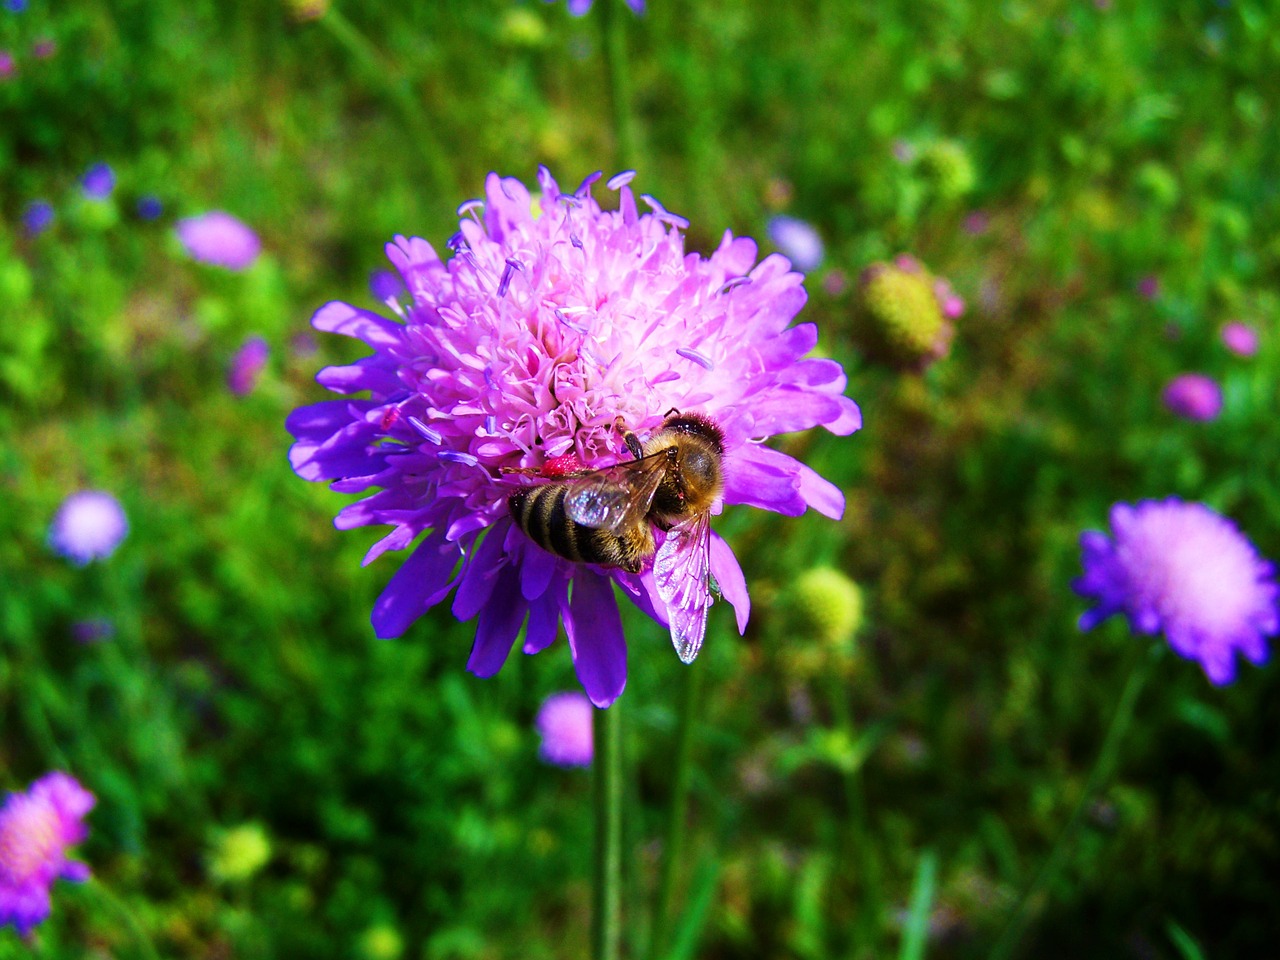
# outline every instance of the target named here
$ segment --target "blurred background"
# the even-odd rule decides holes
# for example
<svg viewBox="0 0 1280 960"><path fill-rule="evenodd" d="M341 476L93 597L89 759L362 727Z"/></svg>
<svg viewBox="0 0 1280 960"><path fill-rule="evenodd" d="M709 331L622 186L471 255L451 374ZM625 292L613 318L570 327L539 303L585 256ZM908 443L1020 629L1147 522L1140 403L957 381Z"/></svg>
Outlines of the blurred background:
<svg viewBox="0 0 1280 960"><path fill-rule="evenodd" d="M866 427L848 439L817 432L784 443L847 492L842 522L729 509L716 523L741 557L755 605L744 639L718 604L705 649L689 821L670 958L987 957L1081 796L1139 642L1120 621L1079 633L1079 532L1104 526L1112 502L1173 495L1207 502L1239 523L1266 557L1280 558L1279 310L1280 306L1280 15L1263 0L650 2L645 14L513 0L446 4L5 0L0 30L0 788L19 789L50 768L70 771L99 797L83 852L97 883L55 886L53 915L27 943L0 929L0 956L529 960L586 955L591 851L590 772L543 765L531 720L548 693L577 687L564 644L480 681L463 670L474 628L437 609L396 642L373 639L368 611L401 557L359 566L379 530L334 531L331 517L350 499L293 476L284 416L325 396L315 371L362 355L357 343L309 333L309 314L331 298L378 308L368 280L396 232L443 242L490 169L531 183L541 162L564 184L622 169L600 32L609 15L627 49L636 187L689 219L688 248L709 253L726 228L787 248L786 215L807 224L808 319L821 327L820 351L845 363ZM1089 795L1055 877L1033 898L1024 956L1170 958L1261 956L1274 951L1280 850L1280 683L1276 669L1244 666L1235 685L1213 688L1196 665L1168 655L1157 665L1105 782ZM663 628L632 615L624 720L629 773L624 955L646 957L682 670ZM935 362L885 364L867 335L864 268L899 256L949 284L955 339ZM123 504L130 531L112 556L78 567L49 548L49 526L63 499L79 489L107 490ZM176 236L178 219L225 209L256 233L262 249L242 270L198 262ZM1161 400L1172 378L1202 372L1221 388L1221 409L1195 420ZM1254 351L1222 340L1232 322L1258 334Z"/></svg>

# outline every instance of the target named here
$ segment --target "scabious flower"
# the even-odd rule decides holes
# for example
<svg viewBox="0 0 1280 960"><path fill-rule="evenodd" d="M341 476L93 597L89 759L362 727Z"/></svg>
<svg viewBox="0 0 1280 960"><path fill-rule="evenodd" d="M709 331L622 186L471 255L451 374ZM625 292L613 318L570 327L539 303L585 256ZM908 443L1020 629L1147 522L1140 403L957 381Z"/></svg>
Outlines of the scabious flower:
<svg viewBox="0 0 1280 960"><path fill-rule="evenodd" d="M52 224L55 216L53 206L46 200L36 200L29 203L24 210L22 218L25 232L28 237L35 237L47 230Z"/></svg>
<svg viewBox="0 0 1280 960"><path fill-rule="evenodd" d="M0 927L11 924L22 937L47 917L51 911L50 888L57 878L81 883L89 877L88 865L68 859L66 849L83 841L87 834L84 818L95 804L95 798L67 773L52 772L36 780L26 792L10 793L0 809Z"/></svg>
<svg viewBox="0 0 1280 960"><path fill-rule="evenodd" d="M82 177L81 183L84 196L92 200L104 200L110 197L115 187L116 180L114 172L106 162L99 162L92 165Z"/></svg>
<svg viewBox="0 0 1280 960"><path fill-rule="evenodd" d="M1255 328L1247 324L1238 321L1229 323L1222 328L1221 335L1222 341L1229 351L1240 357L1252 357L1258 352L1260 340L1259 335Z"/></svg>
<svg viewBox="0 0 1280 960"><path fill-rule="evenodd" d="M1080 629L1089 630L1113 614L1124 613L1133 631L1147 635L1163 632L1174 652L1200 663L1211 682L1220 686L1235 679L1235 652L1260 665L1269 657L1265 638L1280 631L1274 564L1264 560L1234 523L1203 504L1171 499L1114 505L1110 514L1111 536L1091 530L1081 536L1083 576L1073 583L1073 590L1096 604L1079 618Z"/></svg>
<svg viewBox="0 0 1280 960"><path fill-rule="evenodd" d="M1163 393L1164 404L1173 413L1188 420L1206 422L1214 420L1221 411L1223 403L1222 391L1217 382L1207 375L1196 373L1184 373L1174 378L1166 387Z"/></svg>
<svg viewBox="0 0 1280 960"><path fill-rule="evenodd" d="M1158 277L1153 274L1148 274L1139 279L1136 286L1137 292L1144 298L1150 300L1155 300L1160 295L1160 282Z"/></svg>
<svg viewBox="0 0 1280 960"><path fill-rule="evenodd" d="M110 493L94 490L87 490L72 494L63 501L51 524L48 536L50 546L54 551L81 567L94 559L105 559L113 553L128 532L127 518L119 502Z"/></svg>
<svg viewBox="0 0 1280 960"><path fill-rule="evenodd" d="M954 320L964 312L965 304L945 279L933 275L916 258L903 254L888 262L875 263L866 268L859 277L855 320L861 344L871 357L893 365L909 369L921 369L947 354L954 335Z"/></svg>
<svg viewBox="0 0 1280 960"><path fill-rule="evenodd" d="M589 193L598 173L569 195L540 167L537 203L519 180L489 175L484 198L461 206L461 229L447 243L454 255L443 262L426 240L398 237L386 249L412 297L395 321L341 302L323 306L312 320L316 329L361 338L375 353L351 365L324 369L317 381L345 397L299 409L288 418L292 464L301 477L350 493L382 489L340 511L335 526L395 525L367 554L366 563L427 533L375 603L371 620L378 637L395 637L457 587L452 611L462 621L480 615L468 668L483 677L499 671L527 617L524 651L533 654L551 645L563 620L578 677L595 705L611 704L626 684L626 647L613 589L615 582L647 615L666 621L650 569L637 574L565 560L535 545L510 517L506 498L528 481L501 473L503 468L537 468L570 452L588 468L629 460L617 429L619 419L643 439L674 409L712 417L723 433L724 504L746 504L796 516L811 507L832 518L843 512L843 494L809 468L759 442L775 434L821 426L844 435L860 427L859 408L843 394L847 378L834 360L803 358L818 340L814 324L789 325L806 300L802 279L779 254L756 263L756 243L727 233L710 257L686 253L681 229L688 223L643 196L652 212L640 214L625 173L608 182L620 194L618 211L603 211ZM710 570L744 630L750 606L742 572L728 544L712 535Z"/></svg>
<svg viewBox="0 0 1280 960"><path fill-rule="evenodd" d="M269 358L270 350L268 343L262 338L254 336L248 339L235 353L229 366L227 376L227 384L232 393L241 397L246 396L252 392Z"/></svg>
<svg viewBox="0 0 1280 960"><path fill-rule="evenodd" d="M570 14L576 17L580 17L586 14L592 7L594 0L568 0L567 6ZM645 4L645 0L626 0L628 6L638 15L644 12ZM546 0L546 2L555 2L555 0Z"/></svg>
<svg viewBox="0 0 1280 960"><path fill-rule="evenodd" d="M12 54L6 50L0 50L0 80L5 80L12 76L16 71L16 61Z"/></svg>
<svg viewBox="0 0 1280 960"><path fill-rule="evenodd" d="M789 259L794 267L804 272L811 272L819 267L823 260L825 251L821 237L813 226L806 222L797 218L778 214L769 220L767 230L770 241Z"/></svg>
<svg viewBox="0 0 1280 960"><path fill-rule="evenodd" d="M542 704L535 719L535 726L542 739L539 755L545 762L560 766L590 766L593 756L593 706L586 696L578 692L561 692L550 696Z"/></svg>
<svg viewBox="0 0 1280 960"><path fill-rule="evenodd" d="M150 221L158 219L163 212L163 203L159 197L153 194L147 194L138 198L136 205L137 214L141 220Z"/></svg>
<svg viewBox="0 0 1280 960"><path fill-rule="evenodd" d="M199 262L235 271L245 270L252 265L259 255L261 246L258 236L250 227L234 216L224 211L213 211L205 214L179 220L175 226L179 239L191 257Z"/></svg>

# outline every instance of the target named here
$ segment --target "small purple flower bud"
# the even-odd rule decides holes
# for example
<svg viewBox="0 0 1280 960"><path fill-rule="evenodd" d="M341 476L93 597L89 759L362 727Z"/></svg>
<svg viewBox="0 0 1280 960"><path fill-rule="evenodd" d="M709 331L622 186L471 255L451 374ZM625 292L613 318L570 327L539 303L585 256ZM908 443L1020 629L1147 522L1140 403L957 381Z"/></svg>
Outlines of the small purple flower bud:
<svg viewBox="0 0 1280 960"><path fill-rule="evenodd" d="M816 229L805 221L790 216L780 215L770 219L767 230L770 241L788 258L797 270L806 273L816 270L822 263L825 253L823 242Z"/></svg>
<svg viewBox="0 0 1280 960"><path fill-rule="evenodd" d="M115 174L111 167L105 162L99 162L92 165L83 176L81 181L83 194L91 200L104 200L109 198L114 190L116 182Z"/></svg>
<svg viewBox="0 0 1280 960"><path fill-rule="evenodd" d="M22 216L25 232L28 237L35 237L47 230L52 224L55 218L53 206L45 200L35 200L28 204Z"/></svg>
<svg viewBox="0 0 1280 960"><path fill-rule="evenodd" d="M269 358L270 350L268 343L262 338L255 336L246 340L233 357L228 369L227 380L228 387L235 396L244 397L251 393L256 385L259 377Z"/></svg>
<svg viewBox="0 0 1280 960"><path fill-rule="evenodd" d="M105 559L113 553L128 532L128 522L122 506L111 494L102 491L88 490L72 494L65 499L54 516L48 535L50 548L79 567L97 559Z"/></svg>
<svg viewBox="0 0 1280 960"><path fill-rule="evenodd" d="M199 262L235 271L245 270L253 264L261 250L260 240L252 229L233 215L222 211L214 211L198 216L179 220L175 226L178 237L190 256Z"/></svg>
<svg viewBox="0 0 1280 960"><path fill-rule="evenodd" d="M535 726L542 739L538 755L547 763L564 767L589 766L593 758L593 706L585 695L576 691L553 694L544 701L535 718Z"/></svg>
<svg viewBox="0 0 1280 960"><path fill-rule="evenodd" d="M158 219L163 212L163 203L157 195L147 194L138 199L136 208L139 218L145 221L152 221Z"/></svg>
<svg viewBox="0 0 1280 960"><path fill-rule="evenodd" d="M1260 338L1257 330L1252 326L1238 321L1229 323L1222 328L1221 335L1222 341L1229 351L1240 357L1252 357L1257 353L1260 343Z"/></svg>
<svg viewBox="0 0 1280 960"><path fill-rule="evenodd" d="M1207 422L1216 419L1222 410L1223 398L1221 389L1216 381L1206 375L1198 373L1185 373L1176 377L1168 384L1163 393L1164 404L1173 413L1185 419L1200 422Z"/></svg>

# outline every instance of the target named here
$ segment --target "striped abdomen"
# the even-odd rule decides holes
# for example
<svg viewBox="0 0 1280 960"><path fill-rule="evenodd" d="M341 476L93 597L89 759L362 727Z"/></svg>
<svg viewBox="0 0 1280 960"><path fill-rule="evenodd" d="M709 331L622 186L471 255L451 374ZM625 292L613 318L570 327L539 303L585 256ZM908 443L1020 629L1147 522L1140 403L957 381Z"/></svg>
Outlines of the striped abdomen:
<svg viewBox="0 0 1280 960"><path fill-rule="evenodd" d="M554 554L572 561L619 567L630 572L638 572L647 558L653 555L656 549L652 532L647 522L642 521L620 535L584 526L571 519L565 511L564 500L572 485L560 482L543 484L521 489L508 497L509 511L515 522L536 544Z"/></svg>

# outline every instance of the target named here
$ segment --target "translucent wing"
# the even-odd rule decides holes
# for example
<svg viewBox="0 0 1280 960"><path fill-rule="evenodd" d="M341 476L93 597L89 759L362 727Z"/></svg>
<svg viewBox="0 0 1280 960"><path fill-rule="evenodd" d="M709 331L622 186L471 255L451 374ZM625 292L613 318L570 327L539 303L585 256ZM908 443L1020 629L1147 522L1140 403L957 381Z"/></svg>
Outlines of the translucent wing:
<svg viewBox="0 0 1280 960"><path fill-rule="evenodd" d="M689 664L696 658L704 640L708 611L712 602L710 564L710 514L700 513L671 529L655 557L653 572L658 594L666 604L673 644L681 660Z"/></svg>
<svg viewBox="0 0 1280 960"><path fill-rule="evenodd" d="M655 494L665 474L668 459L663 455L656 455L592 471L570 481L571 487L564 500L565 511L572 520L584 526L619 534L643 519L649 511Z"/></svg>

